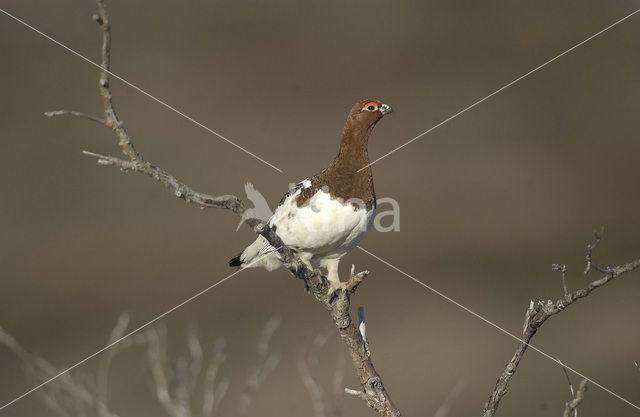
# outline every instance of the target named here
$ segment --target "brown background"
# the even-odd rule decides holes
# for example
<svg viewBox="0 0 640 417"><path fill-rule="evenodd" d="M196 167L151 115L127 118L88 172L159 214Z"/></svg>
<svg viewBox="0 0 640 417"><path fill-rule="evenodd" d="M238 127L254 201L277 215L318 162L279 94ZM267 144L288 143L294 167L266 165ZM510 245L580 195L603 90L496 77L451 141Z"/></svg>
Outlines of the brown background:
<svg viewBox="0 0 640 417"><path fill-rule="evenodd" d="M539 2L222 1L109 1L113 23L113 71L285 170L278 173L119 82L113 82L116 105L142 154L199 190L211 193L243 193L243 183L250 180L274 204L291 183L315 173L333 157L347 110L360 98L379 98L397 110L378 125L370 143L370 156L378 157L634 10L634 1ZM512 332L519 332L528 300L560 297L560 276L550 271L551 262L568 263L570 288L585 285L583 252L593 230L604 224L608 233L596 256L603 264L620 264L640 255L638 100L640 96L640 14L562 58L374 166L378 197L394 197L401 205L401 233L370 233L361 245ZM131 312L135 327L229 274L226 260L255 237L245 228L235 234L237 219L230 213L190 208L146 177L96 166L81 150L118 154L113 134L83 119L47 120L42 112L64 107L99 114L96 69L5 16L0 16L0 107L1 261L0 323L29 349L59 365L72 364L103 346L120 312ZM375 362L392 396L406 416L432 416L457 383L465 384L449 415L478 415L492 385L515 348L516 342L358 250L342 262L343 277L351 263L372 273L353 303L365 306ZM183 352L187 324L197 322L206 347L221 335L228 340L228 359L221 371L232 383L219 415L231 415L255 356L254 347L260 328L272 314L283 317L272 348L284 357L254 400L251 416L311 416L311 404L295 367L297 354L318 332L330 334L318 377L328 391L336 355L345 354L325 313L283 269L272 273L252 269L171 314L167 319L172 352ZM632 363L640 360L640 277L636 271L549 321L534 340L536 345L633 402L640 403L640 375ZM90 17L95 11L93 2L4 0L1 6L94 60L99 60L100 34ZM530 350L525 357L499 412L501 416L559 416L569 393L560 367ZM160 416L142 350L117 357L112 375L113 407L122 416ZM36 384L25 377L17 357L0 347L0 402L5 403ZM637 415L638 411L592 386L579 415ZM50 415L32 395L0 412L0 417ZM358 399L343 398L345 416L373 415ZM347 367L346 386L357 387L352 369ZM77 371L94 373L95 359Z"/></svg>

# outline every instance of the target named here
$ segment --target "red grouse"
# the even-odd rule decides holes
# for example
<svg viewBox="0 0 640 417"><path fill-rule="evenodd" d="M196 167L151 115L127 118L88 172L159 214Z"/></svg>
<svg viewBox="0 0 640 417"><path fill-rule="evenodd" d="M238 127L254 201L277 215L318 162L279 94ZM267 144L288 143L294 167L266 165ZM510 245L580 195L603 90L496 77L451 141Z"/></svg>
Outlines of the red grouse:
<svg viewBox="0 0 640 417"><path fill-rule="evenodd" d="M296 252L302 262L311 268L318 267L326 268L331 292L345 288L346 284L339 281L338 266L340 259L362 239L371 226L375 214L376 202L372 175L367 152L368 139L376 123L385 115L394 111L391 107L376 100L364 100L355 104L350 111L345 124L338 154L327 168L310 178L300 182L283 197L268 223L287 246ZM260 236L240 254L229 261L229 265L243 268L254 267L263 267L270 271L279 267L281 263L277 252L264 237Z"/></svg>

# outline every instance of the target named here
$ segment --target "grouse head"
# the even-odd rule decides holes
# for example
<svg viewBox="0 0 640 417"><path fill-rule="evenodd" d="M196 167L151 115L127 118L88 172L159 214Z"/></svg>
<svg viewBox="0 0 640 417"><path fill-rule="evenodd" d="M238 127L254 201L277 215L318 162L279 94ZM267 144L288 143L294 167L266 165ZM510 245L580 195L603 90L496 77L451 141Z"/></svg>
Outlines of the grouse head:
<svg viewBox="0 0 640 417"><path fill-rule="evenodd" d="M394 111L389 105L384 104L377 100L373 100L364 100L360 101L353 106L348 117L353 124L368 126L367 127L375 125L383 116Z"/></svg>

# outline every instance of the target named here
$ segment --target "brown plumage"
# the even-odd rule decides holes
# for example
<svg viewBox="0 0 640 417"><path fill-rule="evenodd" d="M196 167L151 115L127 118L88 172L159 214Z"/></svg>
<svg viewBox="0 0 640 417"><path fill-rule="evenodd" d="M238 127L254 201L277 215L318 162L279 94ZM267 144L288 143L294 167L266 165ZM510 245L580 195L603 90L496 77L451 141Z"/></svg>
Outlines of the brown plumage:
<svg viewBox="0 0 640 417"><path fill-rule="evenodd" d="M392 109L376 100L363 100L356 103L351 109L345 123L338 153L329 166L319 173L310 178L311 186L302 189L296 200L297 206L301 206L319 190L323 189L331 194L332 198L338 198L344 201L351 201L355 208L364 206L368 210L376 207L376 201L371 168L366 166L369 164L368 153L368 140L373 129L378 121L386 114L390 113ZM301 183L283 197L280 204L290 195L296 192L303 185ZM368 106L373 106L375 110L367 110Z"/></svg>
<svg viewBox="0 0 640 417"><path fill-rule="evenodd" d="M287 246L296 251L300 260L310 267L326 268L331 291L345 288L338 275L339 260L362 239L372 224L375 213L376 202L371 170L368 166L369 162L367 149L369 136L377 122L385 115L393 111L391 107L376 100L364 100L355 104L347 117L338 153L328 167L312 177L301 182L284 196L268 223ZM239 255L231 259L230 265L244 267L263 267L271 271L281 265L279 255L263 236L260 236Z"/></svg>

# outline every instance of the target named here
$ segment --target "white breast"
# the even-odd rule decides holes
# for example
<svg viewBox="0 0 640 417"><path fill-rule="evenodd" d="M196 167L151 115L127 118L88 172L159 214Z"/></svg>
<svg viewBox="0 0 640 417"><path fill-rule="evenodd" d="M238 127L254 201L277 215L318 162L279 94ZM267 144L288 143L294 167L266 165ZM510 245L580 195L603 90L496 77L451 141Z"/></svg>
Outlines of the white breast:
<svg viewBox="0 0 640 417"><path fill-rule="evenodd" d="M330 258L340 258L359 242L371 226L375 209L368 210L364 207L355 207L350 203L346 203L338 199L332 199L328 192L320 190L302 205L298 208L296 199L301 191L300 190L289 196L276 210L268 224L277 226L276 232L286 245L300 252L308 252L315 257Z"/></svg>

